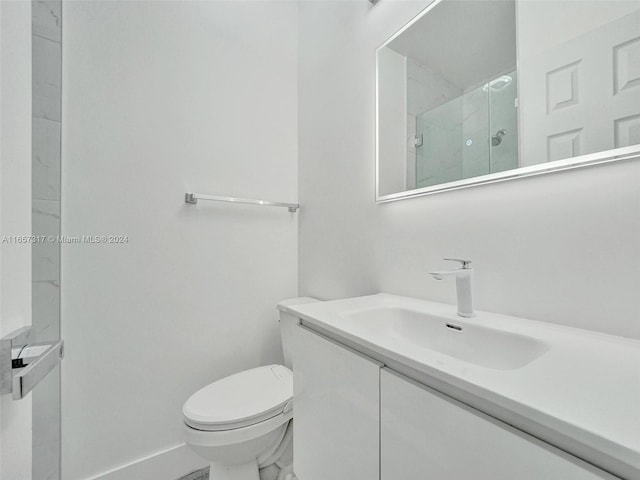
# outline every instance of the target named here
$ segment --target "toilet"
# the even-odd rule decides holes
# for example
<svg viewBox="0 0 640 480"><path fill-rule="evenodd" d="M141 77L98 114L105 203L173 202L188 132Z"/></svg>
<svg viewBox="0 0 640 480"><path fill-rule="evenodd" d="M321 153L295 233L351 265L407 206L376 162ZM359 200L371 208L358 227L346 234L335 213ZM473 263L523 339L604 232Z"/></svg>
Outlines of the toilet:
<svg viewBox="0 0 640 480"><path fill-rule="evenodd" d="M288 306L316 302L313 298L303 297L284 301L278 304L281 335L285 365L267 365L239 372L207 385L192 395L184 404L183 411L186 444L199 455L210 462L209 480L260 480L259 469L276 464L280 470L276 480L294 480L292 465L293 369L291 345L298 319L283 310Z"/></svg>

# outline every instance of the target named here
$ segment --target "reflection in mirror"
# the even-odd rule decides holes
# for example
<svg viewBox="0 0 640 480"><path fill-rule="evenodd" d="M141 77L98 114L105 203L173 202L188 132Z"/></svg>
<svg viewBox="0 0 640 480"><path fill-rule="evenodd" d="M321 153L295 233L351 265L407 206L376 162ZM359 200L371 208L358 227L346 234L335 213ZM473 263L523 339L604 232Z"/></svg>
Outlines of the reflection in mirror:
<svg viewBox="0 0 640 480"><path fill-rule="evenodd" d="M383 201L518 176L567 168L636 154L639 149L627 147L640 144L640 1L607 2L552 0L441 0L433 3L377 50L377 200ZM603 151L601 155L574 158Z"/></svg>

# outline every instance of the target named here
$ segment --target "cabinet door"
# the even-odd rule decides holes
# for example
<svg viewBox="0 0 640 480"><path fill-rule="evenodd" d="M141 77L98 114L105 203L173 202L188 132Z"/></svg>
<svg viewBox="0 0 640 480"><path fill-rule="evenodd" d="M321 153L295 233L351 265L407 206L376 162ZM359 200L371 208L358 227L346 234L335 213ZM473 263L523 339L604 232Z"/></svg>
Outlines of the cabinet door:
<svg viewBox="0 0 640 480"><path fill-rule="evenodd" d="M379 476L379 374L381 365L303 327L298 327L294 348L294 471L301 480L377 480Z"/></svg>
<svg viewBox="0 0 640 480"><path fill-rule="evenodd" d="M381 480L469 480L612 480L616 478L482 413L386 369L382 369L381 377Z"/></svg>

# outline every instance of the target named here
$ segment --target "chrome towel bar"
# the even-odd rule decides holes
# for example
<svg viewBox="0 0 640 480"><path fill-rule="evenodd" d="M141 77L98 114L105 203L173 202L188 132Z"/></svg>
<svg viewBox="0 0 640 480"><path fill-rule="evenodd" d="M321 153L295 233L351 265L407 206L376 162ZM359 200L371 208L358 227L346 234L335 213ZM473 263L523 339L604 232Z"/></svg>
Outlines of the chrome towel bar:
<svg viewBox="0 0 640 480"><path fill-rule="evenodd" d="M284 207L288 208L289 212L295 213L299 208L299 204L292 203L274 202L262 200L243 198L222 196L191 193L185 193L185 202L189 204L197 204L197 200L205 200L223 202L248 204L278 207Z"/></svg>

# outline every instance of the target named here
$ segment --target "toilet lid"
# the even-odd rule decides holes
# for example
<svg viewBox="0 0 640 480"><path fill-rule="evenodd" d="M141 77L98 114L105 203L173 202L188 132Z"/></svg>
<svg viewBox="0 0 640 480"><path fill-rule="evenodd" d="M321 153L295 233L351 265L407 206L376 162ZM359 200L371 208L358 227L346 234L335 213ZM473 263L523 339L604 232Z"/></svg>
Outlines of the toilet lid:
<svg viewBox="0 0 640 480"><path fill-rule="evenodd" d="M184 404L183 413L186 423L193 428L210 431L219 430L228 430L255 424L282 413L285 408L289 408L288 404L293 397L293 373L287 368L280 365L270 365L243 371L214 382L194 393Z"/></svg>

